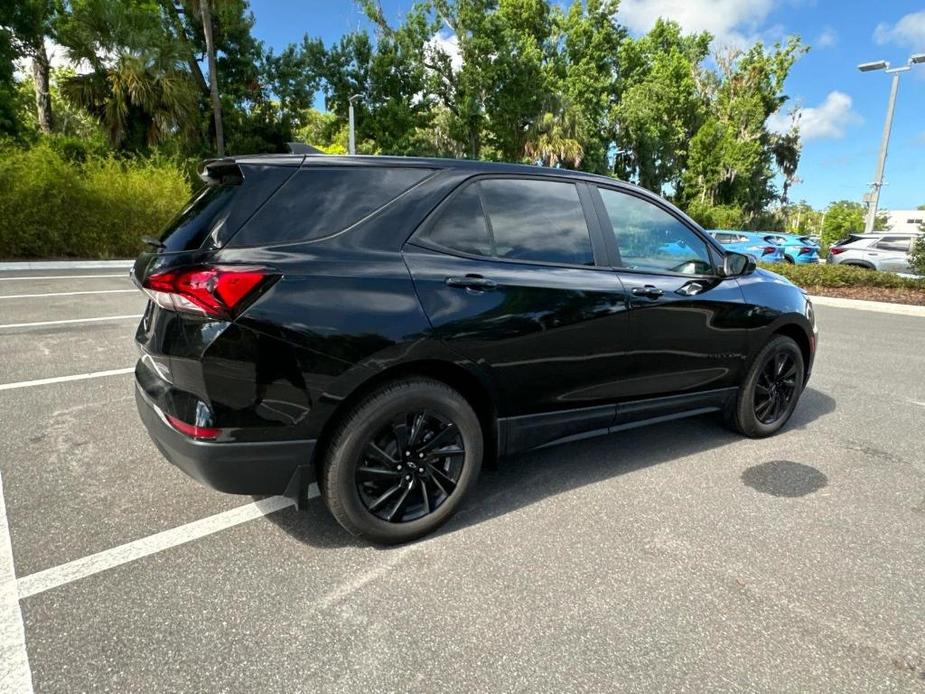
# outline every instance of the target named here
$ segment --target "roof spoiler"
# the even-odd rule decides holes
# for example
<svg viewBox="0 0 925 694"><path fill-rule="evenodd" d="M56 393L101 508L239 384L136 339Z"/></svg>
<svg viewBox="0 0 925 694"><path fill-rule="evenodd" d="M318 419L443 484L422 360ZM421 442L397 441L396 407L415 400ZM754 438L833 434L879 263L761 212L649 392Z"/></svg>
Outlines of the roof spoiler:
<svg viewBox="0 0 925 694"><path fill-rule="evenodd" d="M289 142L287 144L290 154L300 154L304 155L313 154L326 154L319 149L305 143L295 142Z"/></svg>
<svg viewBox="0 0 925 694"><path fill-rule="evenodd" d="M205 161L199 166L198 173L199 177L208 185L240 185L243 181L244 177L241 169L237 162L232 159L214 159Z"/></svg>

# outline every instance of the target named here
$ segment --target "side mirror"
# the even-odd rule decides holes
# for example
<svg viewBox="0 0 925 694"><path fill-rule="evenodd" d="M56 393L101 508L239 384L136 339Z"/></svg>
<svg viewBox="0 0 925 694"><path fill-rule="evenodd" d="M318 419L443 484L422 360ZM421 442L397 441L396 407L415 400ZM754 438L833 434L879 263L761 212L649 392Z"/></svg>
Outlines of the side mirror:
<svg viewBox="0 0 925 694"><path fill-rule="evenodd" d="M750 274L756 270L757 266L757 260L753 255L734 252L729 252L724 256L723 271L724 276L729 277L741 276Z"/></svg>

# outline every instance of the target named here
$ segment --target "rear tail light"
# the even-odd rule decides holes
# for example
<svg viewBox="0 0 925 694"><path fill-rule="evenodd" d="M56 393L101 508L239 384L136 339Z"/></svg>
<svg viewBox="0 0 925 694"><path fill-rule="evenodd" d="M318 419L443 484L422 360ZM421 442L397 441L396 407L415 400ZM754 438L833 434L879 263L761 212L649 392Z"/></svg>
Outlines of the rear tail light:
<svg viewBox="0 0 925 694"><path fill-rule="evenodd" d="M168 422L174 429L188 436L199 439L212 440L216 439L221 434L221 429L213 427L205 427L189 424L171 415L165 415Z"/></svg>
<svg viewBox="0 0 925 694"><path fill-rule="evenodd" d="M842 253L846 251L848 249L841 247L834 247L829 250L830 255L837 255Z"/></svg>
<svg viewBox="0 0 925 694"><path fill-rule="evenodd" d="M773 246L767 246L762 249L762 255L769 255L773 254L777 252L777 247Z"/></svg>
<svg viewBox="0 0 925 694"><path fill-rule="evenodd" d="M244 308L277 276L265 269L257 267L229 266L200 267L155 272L143 281L143 289L159 307L169 310L204 315L215 318L230 319Z"/></svg>
<svg viewBox="0 0 925 694"><path fill-rule="evenodd" d="M800 255L812 253L813 249L809 247L801 247L799 251Z"/></svg>

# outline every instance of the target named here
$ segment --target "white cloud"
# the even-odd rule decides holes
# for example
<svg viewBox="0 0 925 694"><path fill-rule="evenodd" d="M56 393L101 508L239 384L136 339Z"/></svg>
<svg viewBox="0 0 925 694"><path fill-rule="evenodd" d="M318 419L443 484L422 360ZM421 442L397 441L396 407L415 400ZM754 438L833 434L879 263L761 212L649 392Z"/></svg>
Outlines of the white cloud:
<svg viewBox="0 0 925 694"><path fill-rule="evenodd" d="M894 24L880 23L876 28L874 34L875 41L879 44L895 43L907 45L916 50L925 50L925 9L917 12L907 14Z"/></svg>
<svg viewBox="0 0 925 694"><path fill-rule="evenodd" d="M457 72L461 69L463 61L459 46L459 41L456 34L444 35L438 32L427 42L427 47L432 50L441 52L447 55L450 59L453 71Z"/></svg>
<svg viewBox="0 0 925 694"><path fill-rule="evenodd" d="M838 139L845 136L847 128L862 121L861 117L852 109L853 103L851 97L843 92L831 91L819 106L800 108L799 113L798 127L803 140L822 139ZM768 119L768 127L774 132L786 132L791 127L791 119L789 114L777 112Z"/></svg>
<svg viewBox="0 0 925 694"><path fill-rule="evenodd" d="M687 32L707 31L714 35L719 45L744 45L752 40L774 6L774 0L622 0L617 15L618 20L635 32L641 33L649 30L659 17L677 22Z"/></svg>
<svg viewBox="0 0 925 694"><path fill-rule="evenodd" d="M813 45L818 48L824 48L834 46L838 40L838 36L835 30L827 26L820 35L816 39Z"/></svg>

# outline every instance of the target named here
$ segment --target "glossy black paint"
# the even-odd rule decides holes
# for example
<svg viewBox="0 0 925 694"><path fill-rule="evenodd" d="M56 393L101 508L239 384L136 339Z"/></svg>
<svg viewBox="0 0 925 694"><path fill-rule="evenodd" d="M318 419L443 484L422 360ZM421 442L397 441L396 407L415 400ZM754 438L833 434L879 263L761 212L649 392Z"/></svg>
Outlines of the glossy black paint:
<svg viewBox="0 0 925 694"><path fill-rule="evenodd" d="M168 312L150 303L135 336L142 353L136 371L139 410L166 456L205 484L240 493L278 493L312 479L318 447L323 447L337 416L376 384L398 374L423 373L446 381L473 402L495 451L504 454L653 420L719 409L733 396L753 355L778 330L797 338L811 368L815 337L802 291L763 269L744 277L644 274L618 268L593 196L596 184L625 189L669 209L705 239L721 268L724 251L679 211L638 188L582 173L473 162L392 158L300 157L239 158L236 162L245 172L282 166L263 187L272 189L296 167L356 166L433 168L434 173L376 212L348 228L319 239L276 245L236 246L234 229L227 226L200 248L176 252L153 249L138 256L133 273L139 285L151 272L197 264L260 265L281 276L233 322ZM444 201L464 183L483 176L547 177L578 182L589 223L596 266L586 267L486 259L445 252L416 241L415 231L426 227ZM187 442L163 421L163 413L223 430L217 442ZM677 293L693 280L703 285L694 296ZM648 286L662 290L658 298L632 292ZM281 445L265 459L258 451L271 441ZM490 282L456 281L474 274Z"/></svg>

